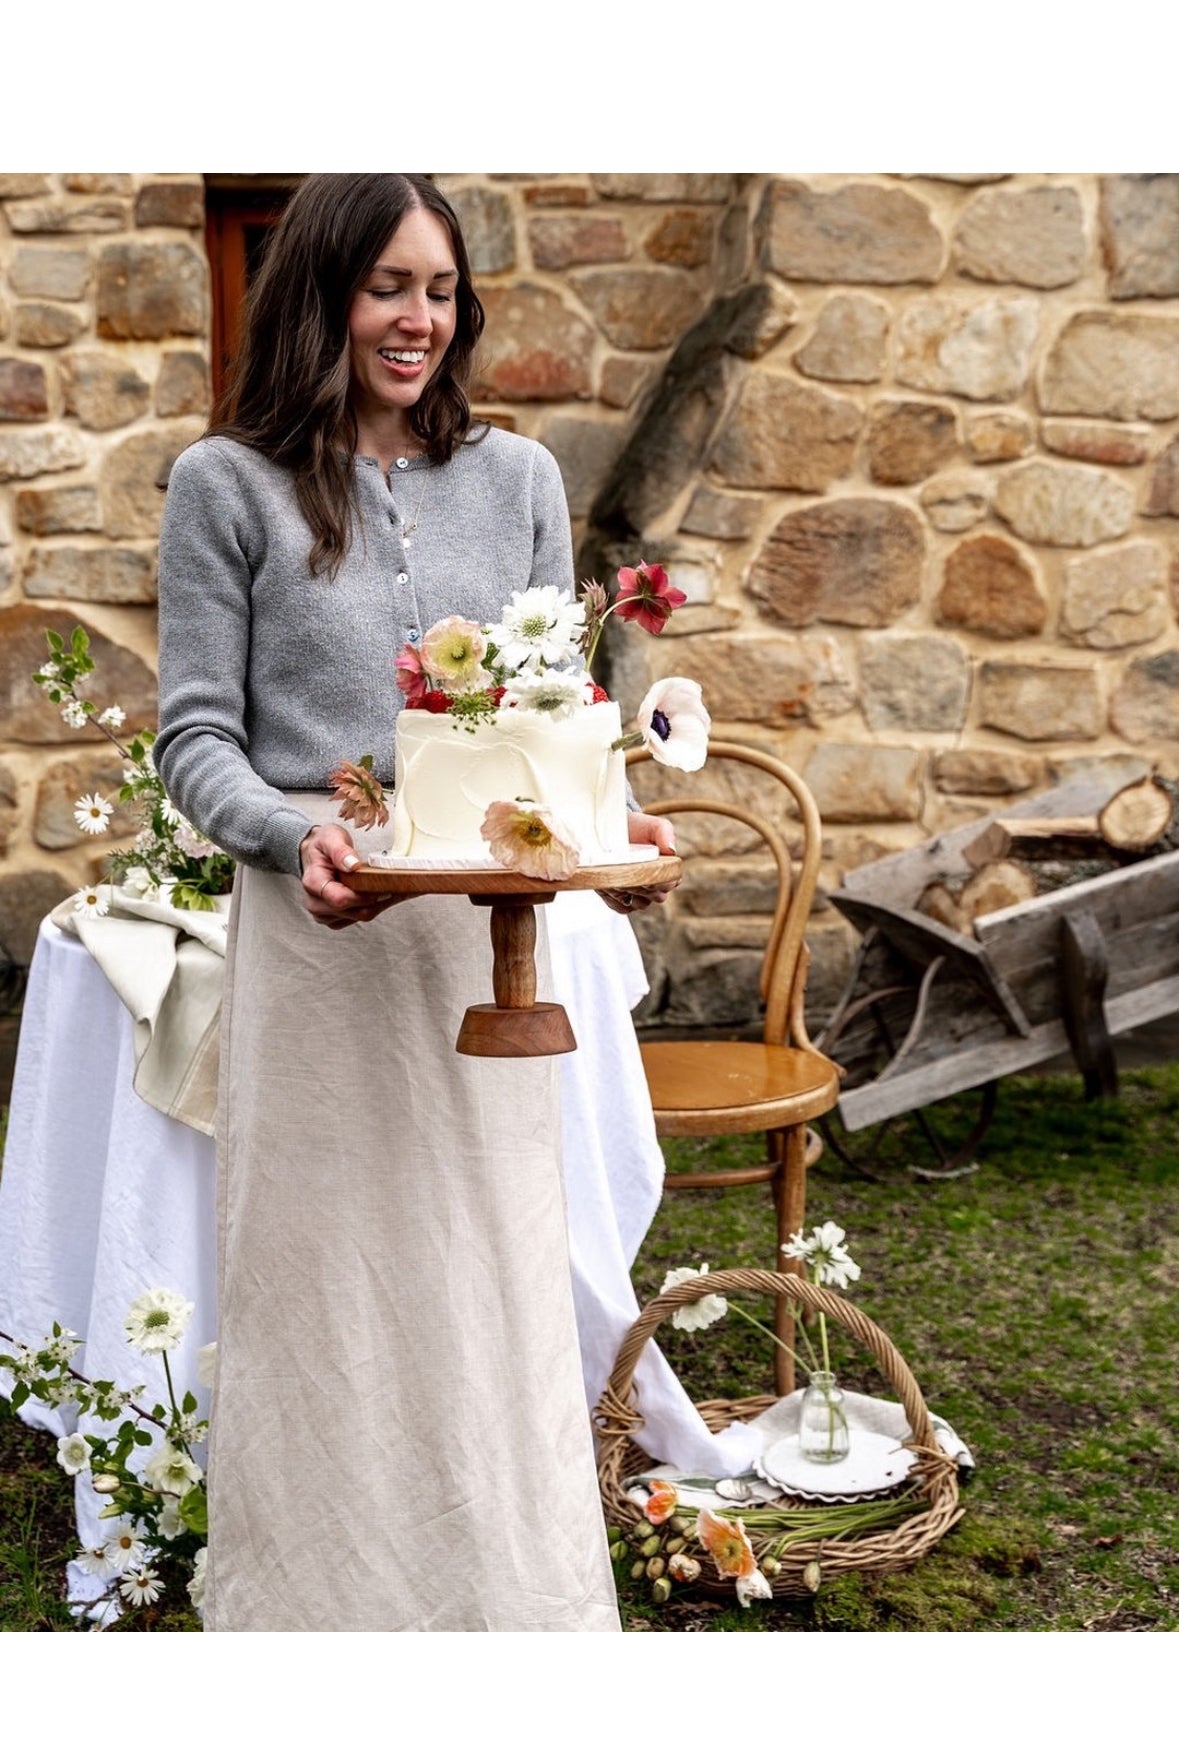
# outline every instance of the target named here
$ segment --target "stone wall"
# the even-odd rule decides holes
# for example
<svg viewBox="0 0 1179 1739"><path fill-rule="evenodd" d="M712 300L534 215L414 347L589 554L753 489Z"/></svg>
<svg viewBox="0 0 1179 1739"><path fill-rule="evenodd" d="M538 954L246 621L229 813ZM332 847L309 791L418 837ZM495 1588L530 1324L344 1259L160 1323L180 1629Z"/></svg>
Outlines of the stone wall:
<svg viewBox="0 0 1179 1739"><path fill-rule="evenodd" d="M489 319L478 404L499 421L545 441L562 463L583 573L608 578L621 560L662 560L691 599L657 641L626 629L610 639L610 683L627 711L653 678L676 671L701 680L720 734L767 747L805 774L824 814L827 888L848 868L1031 792L1097 757L1176 773L1179 753L1179 176L579 175L439 177L463 218ZM205 410L208 314L199 177L0 176L0 669L13 702L0 761L0 803L9 859L0 873L0 937L21 944L30 914L73 886L94 854L73 833L68 799L97 778L102 755L73 739L27 682L43 625L86 620L118 696L150 715L156 481ZM680 827L690 874L676 911L639 922L654 987L642 1017L685 1025L750 1019L768 896L765 856L737 835L688 819ZM852 933L821 900L812 931L814 1007L830 1001L850 961ZM668 795L673 776L653 769L641 789Z"/></svg>

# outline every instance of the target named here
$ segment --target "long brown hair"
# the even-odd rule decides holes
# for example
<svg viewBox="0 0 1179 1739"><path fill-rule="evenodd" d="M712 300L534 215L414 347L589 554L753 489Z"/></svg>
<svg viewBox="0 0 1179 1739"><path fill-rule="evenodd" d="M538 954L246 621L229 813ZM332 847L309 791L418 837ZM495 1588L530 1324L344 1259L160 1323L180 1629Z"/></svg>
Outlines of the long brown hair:
<svg viewBox="0 0 1179 1739"><path fill-rule="evenodd" d="M355 485L351 461L359 433L349 396L351 378L348 319L351 303L392 232L409 210L424 208L441 219L448 231L458 272L455 332L441 364L408 416L412 431L434 461L447 461L469 432L471 417L467 392L472 356L484 322L458 220L448 201L425 176L389 174L309 175L298 188L271 236L245 306L242 338L231 380L207 431L229 437L265 454L294 473L298 503L314 536L311 571L335 574L350 542Z"/></svg>

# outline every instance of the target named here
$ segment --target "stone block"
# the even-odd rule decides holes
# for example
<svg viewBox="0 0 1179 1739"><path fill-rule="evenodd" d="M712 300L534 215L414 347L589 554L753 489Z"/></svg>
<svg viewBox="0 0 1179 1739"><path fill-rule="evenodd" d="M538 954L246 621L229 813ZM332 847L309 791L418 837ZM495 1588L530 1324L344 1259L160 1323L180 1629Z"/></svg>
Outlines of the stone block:
<svg viewBox="0 0 1179 1739"><path fill-rule="evenodd" d="M0 761L0 857L6 857L14 825L19 813L19 801L17 780L11 767Z"/></svg>
<svg viewBox="0 0 1179 1739"><path fill-rule="evenodd" d="M1149 516L1179 517L1179 437L1171 441L1160 454L1152 471L1148 500L1142 511Z"/></svg>
<svg viewBox="0 0 1179 1739"><path fill-rule="evenodd" d="M922 802L920 772L921 756L914 748L822 741L812 750L803 775L825 823L915 821L920 818Z"/></svg>
<svg viewBox="0 0 1179 1739"><path fill-rule="evenodd" d="M937 789L946 793L993 797L1012 796L1034 788L1043 776L1043 764L1040 759L1029 755L982 749L950 749L937 754L932 759L932 776Z"/></svg>
<svg viewBox="0 0 1179 1739"><path fill-rule="evenodd" d="M1150 429L1106 422L1043 418L1040 425L1040 441L1048 450L1064 456L1100 465L1136 465L1148 460L1157 436Z"/></svg>
<svg viewBox="0 0 1179 1739"><path fill-rule="evenodd" d="M86 460L85 447L76 431L53 427L8 433L0 431L0 482L32 478L45 473L58 472L82 466Z"/></svg>
<svg viewBox="0 0 1179 1739"><path fill-rule="evenodd" d="M917 513L905 504L866 497L845 497L786 513L771 532L748 571L747 587L766 614L790 627L805 627L818 620L857 626L884 627L919 601L926 553L925 535Z"/></svg>
<svg viewBox="0 0 1179 1739"><path fill-rule="evenodd" d="M994 511L1022 537L1030 542L1069 547L1085 547L1120 536L1128 529L1135 515L1135 492L1124 482L1096 468L1038 459L1021 464L1000 475L994 498Z"/></svg>
<svg viewBox="0 0 1179 1739"><path fill-rule="evenodd" d="M476 275L494 274L510 270L516 265L516 240L512 201L507 194L481 186L471 185L453 189L448 196L458 216L473 271Z"/></svg>
<svg viewBox="0 0 1179 1739"><path fill-rule="evenodd" d="M622 448L626 437L625 428L619 424L597 421L592 418L558 414L549 417L543 426L540 438L557 459L562 473L570 514L577 519L586 515L602 483Z"/></svg>
<svg viewBox="0 0 1179 1739"><path fill-rule="evenodd" d="M115 842L133 837L138 829L137 819L129 809L118 805L118 792L123 782L125 765L115 751L108 747L107 754L56 762L39 781L33 816L33 837L38 846L51 851L74 848L86 841L74 818L74 805L80 797L96 792L115 805L107 832L100 837L106 850L117 849Z"/></svg>
<svg viewBox="0 0 1179 1739"><path fill-rule="evenodd" d="M59 348L75 341L87 330L88 318L83 311L49 302L25 302L17 305L14 314L14 335L17 345L29 348Z"/></svg>
<svg viewBox="0 0 1179 1739"><path fill-rule="evenodd" d="M929 521L939 532L964 532L982 521L989 513L993 487L992 481L970 473L947 473L934 478L922 488L919 499Z"/></svg>
<svg viewBox="0 0 1179 1739"><path fill-rule="evenodd" d="M524 188L522 194L525 205L534 208L569 207L576 208L588 206L591 192L587 186L568 182L559 182L554 184L546 183Z"/></svg>
<svg viewBox="0 0 1179 1739"><path fill-rule="evenodd" d="M8 273L10 285L18 296L51 298L55 300L76 301L85 295L90 280L91 266L90 255L85 249L27 245L16 248Z"/></svg>
<svg viewBox="0 0 1179 1739"><path fill-rule="evenodd" d="M990 282L1012 282L1046 290L1075 282L1085 269L1087 251L1083 208L1079 192L1072 186L1049 185L1029 188L990 188L974 196L965 208L955 229L954 246L956 267L967 276Z"/></svg>
<svg viewBox="0 0 1179 1739"><path fill-rule="evenodd" d="M795 324L799 312L796 298L776 279L768 279L748 286L743 311L731 324L725 347L734 354L754 362L768 353Z"/></svg>
<svg viewBox="0 0 1179 1739"><path fill-rule="evenodd" d="M533 283L518 283L509 288L490 286L480 292L488 317L488 335L481 345L480 396L515 401L590 398L592 391L592 366L595 338L591 325L570 309L556 293Z"/></svg>
<svg viewBox="0 0 1179 1739"><path fill-rule="evenodd" d="M632 783L639 802L710 799L750 811L783 834L793 852L801 833L793 801L785 787L765 771L741 762L715 758L697 773L688 774L647 762L631 768ZM673 816L680 856L710 858L741 857L765 849L762 836L744 823L716 814L679 813Z"/></svg>
<svg viewBox="0 0 1179 1739"><path fill-rule="evenodd" d="M869 473L875 482L886 485L905 485L921 481L954 461L958 451L958 421L954 407L922 401L880 400L873 406L865 440L865 450Z"/></svg>
<svg viewBox="0 0 1179 1739"><path fill-rule="evenodd" d="M714 721L736 721L782 729L804 723L815 724L850 711L855 705L855 687L835 638L825 634L756 635L731 632L721 640L677 641L653 649L653 671L656 676L677 675L699 682Z"/></svg>
<svg viewBox="0 0 1179 1739"><path fill-rule="evenodd" d="M713 257L716 235L716 217L714 212L690 208L681 208L664 213L649 227L643 238L643 248L648 257L659 263L690 269L707 265Z"/></svg>
<svg viewBox="0 0 1179 1739"><path fill-rule="evenodd" d="M613 408L624 409L633 405L643 389L654 378L655 366L648 359L632 356L608 356L602 365L598 396L603 403Z"/></svg>
<svg viewBox="0 0 1179 1739"><path fill-rule="evenodd" d="M985 662L977 673L981 725L1033 742L1096 738L1101 734L1104 723L1100 676L1095 668L1014 661Z"/></svg>
<svg viewBox="0 0 1179 1739"><path fill-rule="evenodd" d="M124 426L145 414L150 408L151 389L147 380L118 352L96 348L78 349L62 360L61 374L66 414L75 416L84 428L102 431Z"/></svg>
<svg viewBox="0 0 1179 1739"><path fill-rule="evenodd" d="M15 234L46 234L111 233L126 229L129 223L129 207L126 201L115 199L81 200L53 199L40 202L23 202L7 207L8 222Z"/></svg>
<svg viewBox="0 0 1179 1739"><path fill-rule="evenodd" d="M680 523L680 531L724 541L743 540L753 535L761 515L763 501L754 497L732 495L703 485L696 488Z"/></svg>
<svg viewBox="0 0 1179 1739"><path fill-rule="evenodd" d="M864 383L871 383L880 379L884 373L890 314L886 303L868 294L849 292L831 296L821 310L812 335L794 356L794 364L805 375L823 380Z"/></svg>
<svg viewBox="0 0 1179 1739"><path fill-rule="evenodd" d="M123 547L52 546L33 546L26 558L23 574L23 586L26 597L78 599L96 603L125 604L154 603L157 595L154 561L146 552Z"/></svg>
<svg viewBox="0 0 1179 1739"><path fill-rule="evenodd" d="M131 174L115 173L71 173L62 175L62 184L68 192L83 194L126 194L132 192L134 187L134 178Z"/></svg>
<svg viewBox="0 0 1179 1739"><path fill-rule="evenodd" d="M102 529L97 489L91 484L74 484L25 489L16 491L16 519L20 529L38 537L59 534L98 531Z"/></svg>
<svg viewBox="0 0 1179 1739"><path fill-rule="evenodd" d="M76 883L67 882L57 871L25 870L0 876L0 935L10 955L21 965L30 965L35 948L39 927L45 916L66 897L77 891Z"/></svg>
<svg viewBox="0 0 1179 1739"><path fill-rule="evenodd" d="M737 487L820 491L850 471L863 421L863 411L850 399L767 372L751 372L744 378L733 406L709 455L709 469L716 481Z"/></svg>
<svg viewBox="0 0 1179 1739"><path fill-rule="evenodd" d="M961 541L946 558L943 585L936 604L936 618L944 624L997 639L1018 639L1042 633L1047 617L1047 607L1032 558L1011 541L1001 536L986 533Z"/></svg>
<svg viewBox="0 0 1179 1739"><path fill-rule="evenodd" d="M1014 460L1025 456L1033 449L1034 439L1030 421L1021 412L984 411L968 413L965 430L966 455L976 463L983 464Z"/></svg>
<svg viewBox="0 0 1179 1739"><path fill-rule="evenodd" d="M166 243L135 241L105 245L98 258L97 327L100 338L161 340L173 336L203 335L208 329L209 315L208 273L204 258L187 242Z"/></svg>
<svg viewBox="0 0 1179 1739"><path fill-rule="evenodd" d="M560 271L574 265L598 264L623 261L629 257L630 249L624 225L616 218L580 214L531 218L527 227L533 263L537 269Z"/></svg>
<svg viewBox="0 0 1179 1739"><path fill-rule="evenodd" d="M157 416L170 417L207 414L211 406L212 396L209 366L205 357L198 351L167 351L161 359L155 390L155 411Z"/></svg>
<svg viewBox="0 0 1179 1739"><path fill-rule="evenodd" d="M1110 719L1114 729L1128 741L1146 743L1152 740L1179 738L1179 650L1172 649L1155 655L1138 658L1131 662L1111 702Z"/></svg>
<svg viewBox="0 0 1179 1739"><path fill-rule="evenodd" d="M30 422L43 420L48 416L49 408L45 372L41 364L21 358L0 357L0 421Z"/></svg>
<svg viewBox="0 0 1179 1739"><path fill-rule="evenodd" d="M706 297L694 277L670 267L617 266L580 270L570 274L569 285L576 291L608 340L620 350L660 350L674 343L703 311Z"/></svg>
<svg viewBox="0 0 1179 1739"><path fill-rule="evenodd" d="M147 183L140 188L135 199L134 218L138 228L165 227L200 230L205 224L205 198L203 185L200 181L184 182L161 181Z"/></svg>
<svg viewBox="0 0 1179 1739"><path fill-rule="evenodd" d="M1102 253L1108 272L1108 295L1114 300L1141 297L1171 297L1179 295L1179 174L1113 175L1099 177L1099 210Z"/></svg>
<svg viewBox="0 0 1179 1739"><path fill-rule="evenodd" d="M684 878L676 892L675 901L677 909L693 916L725 917L741 914L773 914L777 891L777 870L775 860L767 851L756 851L736 859L691 859L686 867Z"/></svg>
<svg viewBox="0 0 1179 1739"><path fill-rule="evenodd" d="M734 180L732 174L690 173L615 173L593 174L590 178L592 188L600 198L652 202L724 204L733 196Z"/></svg>
<svg viewBox="0 0 1179 1739"><path fill-rule="evenodd" d="M51 187L50 177L45 174L0 173L0 199L35 197L49 192Z"/></svg>
<svg viewBox="0 0 1179 1739"><path fill-rule="evenodd" d="M198 419L131 435L107 450L102 464L99 483L104 529L108 538L157 538L166 494L161 486L178 454L200 436L203 426Z"/></svg>
<svg viewBox="0 0 1179 1739"><path fill-rule="evenodd" d="M816 190L797 180L773 180L767 188L759 216L763 265L790 280L882 284L934 283L941 274L945 244L925 201L906 190L855 181L830 192Z"/></svg>
<svg viewBox="0 0 1179 1739"><path fill-rule="evenodd" d="M1039 398L1042 411L1067 415L1085 415L1123 420L1167 421L1179 415L1179 317L1097 310L1073 314L1053 343L1042 370Z"/></svg>
<svg viewBox="0 0 1179 1739"><path fill-rule="evenodd" d="M1135 539L1067 561L1059 627L1060 637L1102 650L1145 643L1174 624L1167 597L1167 563L1163 548L1153 541Z"/></svg>
<svg viewBox="0 0 1179 1739"><path fill-rule="evenodd" d="M873 633L863 635L860 647L861 706L871 732L900 731L946 732L960 730L965 722L970 686L970 665L963 647L948 635Z"/></svg>
<svg viewBox="0 0 1179 1739"><path fill-rule="evenodd" d="M1030 296L1008 296L969 304L943 297L928 298L904 308L897 323L896 377L902 384L928 392L947 393L977 401L1013 399L1021 395L1028 381L1039 324L1039 303Z"/></svg>
<svg viewBox="0 0 1179 1739"><path fill-rule="evenodd" d="M67 641L79 619L77 612L51 607L39 607L22 602L7 605L0 613L0 714L5 720L5 736L12 741L27 744L56 744L80 741L80 735L64 723L59 712L30 677L48 658L46 631L52 629ZM126 733L156 728L158 701L155 675L136 654L112 641L89 622L85 623L97 668L87 687L87 696L99 710L117 702L127 713ZM98 734L88 727L84 733L88 741Z"/></svg>

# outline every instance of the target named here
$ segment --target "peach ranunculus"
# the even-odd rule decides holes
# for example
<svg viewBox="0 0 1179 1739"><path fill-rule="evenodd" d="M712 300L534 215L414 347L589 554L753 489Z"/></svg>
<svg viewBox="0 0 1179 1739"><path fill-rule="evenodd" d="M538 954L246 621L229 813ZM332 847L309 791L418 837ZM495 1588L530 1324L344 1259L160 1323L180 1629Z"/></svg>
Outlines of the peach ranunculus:
<svg viewBox="0 0 1179 1739"><path fill-rule="evenodd" d="M501 801L490 803L479 832L489 845L492 857L503 866L524 875L551 881L567 880L580 861L577 845L564 834L551 811L522 800Z"/></svg>
<svg viewBox="0 0 1179 1739"><path fill-rule="evenodd" d="M741 1520L718 1515L707 1509L701 1509L697 1517L696 1537L711 1555L721 1575L741 1578L751 1578L757 1570L756 1557Z"/></svg>
<svg viewBox="0 0 1179 1739"><path fill-rule="evenodd" d="M658 1527L673 1514L677 1506L678 1494L675 1485L663 1480L654 1479L649 1482L649 1494L644 1506L645 1513L648 1520Z"/></svg>
<svg viewBox="0 0 1179 1739"><path fill-rule="evenodd" d="M466 693L490 686L492 675L482 666L487 647L481 625L457 616L452 616L441 620L428 630L421 644L421 662L423 670L450 694Z"/></svg>

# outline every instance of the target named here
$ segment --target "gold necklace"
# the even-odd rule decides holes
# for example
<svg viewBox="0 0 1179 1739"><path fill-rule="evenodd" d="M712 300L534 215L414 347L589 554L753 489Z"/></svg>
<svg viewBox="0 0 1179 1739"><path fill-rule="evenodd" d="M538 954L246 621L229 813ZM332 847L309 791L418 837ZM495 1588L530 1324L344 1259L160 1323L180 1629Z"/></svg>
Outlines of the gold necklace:
<svg viewBox="0 0 1179 1739"><path fill-rule="evenodd" d="M418 529L423 505L431 477L431 469L427 468L412 520L403 525L403 541L407 550L411 545L413 536Z"/></svg>

